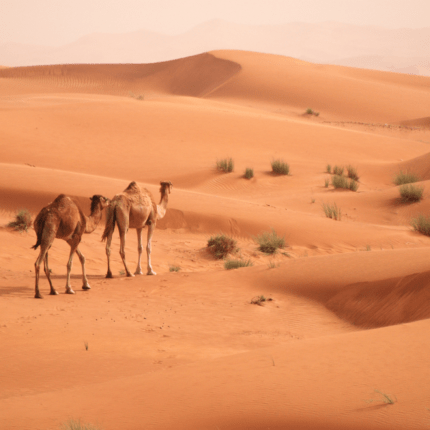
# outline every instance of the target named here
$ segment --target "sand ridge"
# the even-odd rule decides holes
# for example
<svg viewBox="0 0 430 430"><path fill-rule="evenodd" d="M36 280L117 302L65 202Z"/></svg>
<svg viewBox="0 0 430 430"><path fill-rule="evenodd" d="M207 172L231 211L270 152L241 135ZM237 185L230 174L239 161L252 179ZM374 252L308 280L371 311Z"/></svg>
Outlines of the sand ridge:
<svg viewBox="0 0 430 430"><path fill-rule="evenodd" d="M345 429L424 429L428 423L428 307L430 239L411 230L411 218L430 212L428 160L430 133L425 120L429 109L430 78L307 63L290 58L237 51L218 51L165 63L106 65L62 65L1 69L0 188L0 429L56 429L70 417L97 424L104 429L209 429L310 428ZM117 232L112 242L112 279L106 279L105 244L101 242L102 224L82 241L91 291L82 291L80 261L75 257L72 273L74 296L63 294L69 245L56 239L49 254L53 282L60 295L51 297L44 275L39 283L44 300L34 300L35 231L20 233L5 227L18 209L27 208L34 216L61 192L74 197L88 215L91 195L100 194L110 198L125 189L132 180L149 189L158 201L160 180L174 183L166 217L158 222L153 241L152 263L158 276L124 277ZM221 231L236 238L240 251L232 258L251 259L253 267L229 271L206 250L208 237ZM425 192L422 202L402 204L393 178L400 171L415 171ZM326 165L356 166L359 176L359 191L334 190ZM271 257L258 251L254 237L273 228L287 240L286 248ZM126 257L132 271L137 263L137 238L131 230L126 237ZM290 176L273 176L269 163L278 157L290 164ZM214 169L217 158L233 157L235 171L226 175ZM325 217L322 205L336 203L342 210L341 222ZM259 307L250 301L261 294L271 299ZM253 167L255 177L249 181L242 177L246 167ZM319 112L319 116L304 115L309 107ZM386 404L383 392L395 401ZM179 265L178 273L169 270Z"/></svg>

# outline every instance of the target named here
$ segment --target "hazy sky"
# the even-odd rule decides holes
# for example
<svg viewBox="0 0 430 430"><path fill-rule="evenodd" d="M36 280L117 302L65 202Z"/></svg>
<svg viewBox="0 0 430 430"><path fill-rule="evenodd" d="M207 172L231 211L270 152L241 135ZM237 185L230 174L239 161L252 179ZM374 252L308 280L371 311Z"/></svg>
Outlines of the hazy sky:
<svg viewBox="0 0 430 430"><path fill-rule="evenodd" d="M293 22L310 22L333 21L362 25L373 25L391 28L413 28L430 27L430 0L192 0L0 0L0 44L11 42L56 46L74 41L84 35L97 32L119 33L140 30L149 30L167 34L177 34L186 31L199 24L214 19L223 19L234 23L251 24L277 24Z"/></svg>

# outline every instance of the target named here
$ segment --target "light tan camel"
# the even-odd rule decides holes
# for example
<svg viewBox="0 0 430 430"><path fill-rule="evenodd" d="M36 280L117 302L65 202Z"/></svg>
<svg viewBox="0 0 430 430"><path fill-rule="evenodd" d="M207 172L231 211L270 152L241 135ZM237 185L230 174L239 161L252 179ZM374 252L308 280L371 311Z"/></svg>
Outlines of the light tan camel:
<svg viewBox="0 0 430 430"><path fill-rule="evenodd" d="M163 218L165 215L168 202L168 195L173 187L171 182L160 182L160 189L161 197L159 205L156 205L150 192L146 188L141 188L133 181L129 185L122 193L115 195L107 209L106 226L102 238L103 241L107 239L106 246L107 263L108 265L106 278L113 278L110 266L111 243L114 230L116 223L118 226L120 237L120 254L126 271L126 275L130 277L134 276L129 270L126 263L125 252L125 238L129 228L137 229L138 247L138 259L137 268L134 274L142 274L141 263L141 257L143 249L142 242L142 230L148 224L147 243L147 275L156 275L152 268L151 261L151 241L155 228L157 220Z"/></svg>
<svg viewBox="0 0 430 430"><path fill-rule="evenodd" d="M74 294L70 284L70 276L74 252L76 252L81 262L83 275L83 289L90 289L85 270L85 258L78 248L83 233L92 233L96 228L102 217L102 211L109 203L109 199L99 195L95 195L91 198L91 213L89 217L85 216L79 206L69 197L61 194L51 203L40 211L34 222L34 226L37 236L37 243L31 248L36 249L40 246L40 253L35 263L36 280L35 287L35 298L42 298L39 289L39 272L42 259L44 262L44 270L50 285L50 294L54 295L58 294L51 281L50 272L48 265L48 252L55 238L63 239L70 245L71 249L67 267L66 294Z"/></svg>

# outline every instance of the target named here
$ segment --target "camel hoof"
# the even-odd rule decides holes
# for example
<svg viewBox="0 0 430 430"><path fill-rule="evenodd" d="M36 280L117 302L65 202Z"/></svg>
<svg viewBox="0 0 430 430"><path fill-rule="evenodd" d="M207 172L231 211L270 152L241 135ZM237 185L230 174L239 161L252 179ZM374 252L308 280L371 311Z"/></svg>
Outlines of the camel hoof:
<svg viewBox="0 0 430 430"><path fill-rule="evenodd" d="M106 274L106 278L113 278L113 276L111 272L109 272Z"/></svg>
<svg viewBox="0 0 430 430"><path fill-rule="evenodd" d="M147 275L149 276L150 275L155 275L153 276L157 275L157 273L153 271L148 271Z"/></svg>
<svg viewBox="0 0 430 430"><path fill-rule="evenodd" d="M56 290L52 290L50 293L50 295L58 295L59 294Z"/></svg>
<svg viewBox="0 0 430 430"><path fill-rule="evenodd" d="M140 269L140 271L137 271L133 274L138 275L143 275L143 273Z"/></svg>
<svg viewBox="0 0 430 430"><path fill-rule="evenodd" d="M84 290L88 290L92 288L87 284L88 285L83 285L82 288Z"/></svg>
<svg viewBox="0 0 430 430"><path fill-rule="evenodd" d="M36 293L34 297L34 298L39 299L43 299L43 297L40 293Z"/></svg>
<svg viewBox="0 0 430 430"><path fill-rule="evenodd" d="M75 293L71 288L67 288L69 289L66 289L66 294L75 294Z"/></svg>
<svg viewBox="0 0 430 430"><path fill-rule="evenodd" d="M127 277L134 277L135 275L131 273L127 273Z"/></svg>

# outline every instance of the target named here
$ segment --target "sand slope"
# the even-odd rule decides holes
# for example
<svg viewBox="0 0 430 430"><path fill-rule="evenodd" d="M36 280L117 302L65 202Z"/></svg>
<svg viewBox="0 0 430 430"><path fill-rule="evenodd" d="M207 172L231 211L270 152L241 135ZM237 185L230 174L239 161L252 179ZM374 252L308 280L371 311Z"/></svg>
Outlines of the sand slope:
<svg viewBox="0 0 430 430"><path fill-rule="evenodd" d="M99 424L102 429L258 429L262 428L333 429L424 429L428 424L428 341L430 269L430 239L411 230L411 218L430 212L428 159L430 132L423 118L428 118L430 81L426 78L311 64L290 58L235 51L217 51L175 61L148 65L65 65L1 69L0 182L0 429L56 429L70 417ZM72 282L76 296L63 294L69 245L57 239L49 253L53 281L60 294L52 297L44 275L40 281L44 300L34 300L35 232L19 233L6 227L17 209L26 208L34 215L62 192L77 198L85 213L89 213L91 194L111 197L135 180L158 196L159 181L170 180L174 185L166 217L159 221L153 242L152 262L158 276L127 278L123 276L117 232L113 241L112 268L115 279L105 279L106 261L101 225L81 242L92 290L82 291L79 259L74 260ZM209 236L222 231L235 237L241 250L234 258L251 259L253 267L229 271L205 249ZM403 204L392 177L401 170L416 172L425 191L422 202ZM360 175L358 192L334 189L326 165L354 165ZM259 252L253 237L272 228L286 237L286 248L272 257ZM132 229L127 235L126 256L132 270L137 262L137 236ZM290 164L290 176L272 175L269 163L277 157ZM233 157L235 171L226 175L215 170L216 159ZM322 205L336 203L342 210L341 222L325 217ZM260 306L250 304L253 298L263 295L271 300ZM253 167L255 177L248 181L242 177L246 167ZM304 114L308 106L320 112L319 117ZM179 273L169 271L171 266L180 266ZM395 402L387 404L383 392Z"/></svg>

